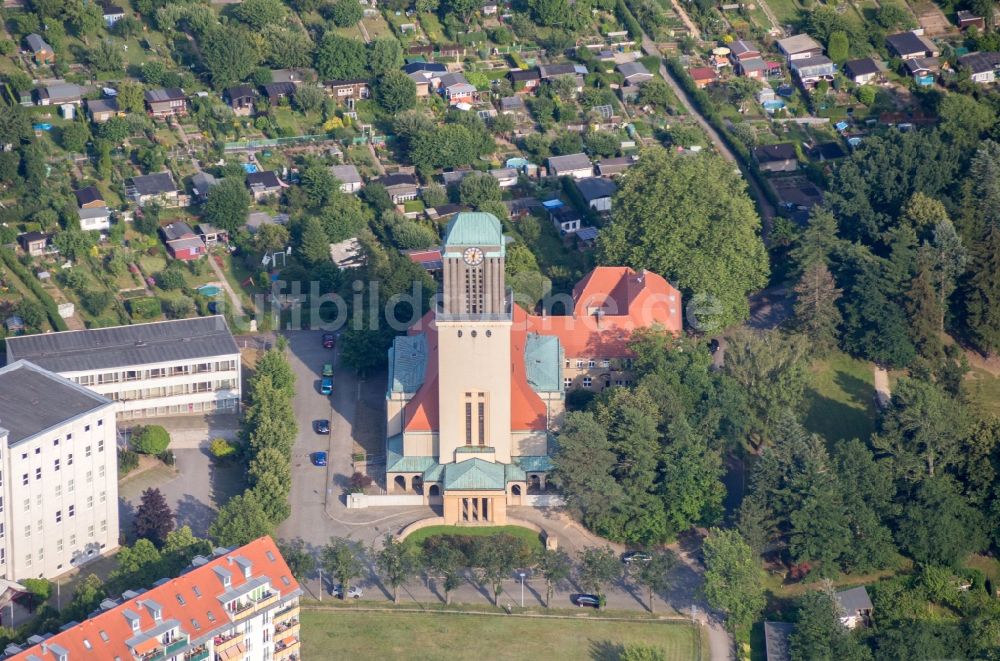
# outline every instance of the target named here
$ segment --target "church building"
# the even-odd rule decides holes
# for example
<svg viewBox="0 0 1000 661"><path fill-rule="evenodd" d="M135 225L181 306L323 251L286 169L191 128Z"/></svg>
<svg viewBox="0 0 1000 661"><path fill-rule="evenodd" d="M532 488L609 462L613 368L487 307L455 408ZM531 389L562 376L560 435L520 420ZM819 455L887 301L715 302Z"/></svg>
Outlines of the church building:
<svg viewBox="0 0 1000 661"><path fill-rule="evenodd" d="M443 247L443 287L439 304L412 327L407 335L396 338L388 356L386 484L390 493L423 494L427 504L442 504L446 524L505 524L507 506L526 504L527 493L542 490L551 464L549 456L550 437L564 413L566 391L576 386L596 390L628 383L630 355L627 345L632 330L657 325L678 334L682 327L680 293L660 276L623 267L598 267L579 283L573 293L572 315L533 316L513 302L513 295L505 286L505 240L499 220L489 213L460 213L449 223Z"/></svg>

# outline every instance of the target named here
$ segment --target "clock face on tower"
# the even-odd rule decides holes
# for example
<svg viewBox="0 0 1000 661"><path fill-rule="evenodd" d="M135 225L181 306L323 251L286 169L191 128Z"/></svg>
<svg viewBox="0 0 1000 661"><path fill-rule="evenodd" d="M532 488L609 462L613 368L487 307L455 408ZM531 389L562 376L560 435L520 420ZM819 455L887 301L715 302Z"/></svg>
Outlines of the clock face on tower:
<svg viewBox="0 0 1000 661"><path fill-rule="evenodd" d="M464 250L463 257L465 263L471 266L477 266L483 262L484 256L483 251L477 247L471 247Z"/></svg>

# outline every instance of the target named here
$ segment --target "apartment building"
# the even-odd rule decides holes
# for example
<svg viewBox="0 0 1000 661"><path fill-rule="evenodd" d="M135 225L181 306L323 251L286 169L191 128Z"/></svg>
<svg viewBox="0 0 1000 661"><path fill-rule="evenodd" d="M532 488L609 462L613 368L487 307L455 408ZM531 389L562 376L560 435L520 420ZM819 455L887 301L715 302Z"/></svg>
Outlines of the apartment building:
<svg viewBox="0 0 1000 661"><path fill-rule="evenodd" d="M218 411L237 412L241 390L240 357L238 348L222 315L88 330L23 336L7 339L8 361L24 359L57 373L118 403L119 419L129 419Z"/></svg>
<svg viewBox="0 0 1000 661"><path fill-rule="evenodd" d="M29 578L53 578L117 548L119 531L115 407L112 401L51 372L26 361L18 361L0 369L0 578L17 581Z"/></svg>
<svg viewBox="0 0 1000 661"><path fill-rule="evenodd" d="M178 577L161 581L150 590L126 592L121 599L104 601L97 612L87 619L48 637L33 636L25 646L11 645L5 651L6 659L20 661L75 661L83 659L165 661L283 661L300 659L299 600L302 591L271 538L263 537L235 550L219 549L213 558L196 557L191 567Z"/></svg>

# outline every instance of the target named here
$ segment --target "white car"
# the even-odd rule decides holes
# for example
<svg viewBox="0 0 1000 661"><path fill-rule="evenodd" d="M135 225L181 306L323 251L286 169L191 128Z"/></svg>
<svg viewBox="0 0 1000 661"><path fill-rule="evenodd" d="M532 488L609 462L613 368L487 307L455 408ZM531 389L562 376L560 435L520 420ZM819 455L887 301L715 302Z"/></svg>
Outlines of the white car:
<svg viewBox="0 0 1000 661"><path fill-rule="evenodd" d="M349 588L346 596L353 599L360 599L364 591L359 586L354 586ZM334 597L344 598L342 586L338 585L331 590Z"/></svg>

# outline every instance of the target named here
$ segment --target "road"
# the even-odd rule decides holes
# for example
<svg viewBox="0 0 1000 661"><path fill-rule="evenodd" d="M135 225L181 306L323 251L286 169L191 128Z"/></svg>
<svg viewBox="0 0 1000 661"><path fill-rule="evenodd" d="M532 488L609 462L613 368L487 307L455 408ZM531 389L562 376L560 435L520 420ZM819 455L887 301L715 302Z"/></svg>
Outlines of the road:
<svg viewBox="0 0 1000 661"><path fill-rule="evenodd" d="M686 92L674 78L663 62L662 55L653 40L643 31L642 40L642 49L647 55L660 58L660 74L673 90L686 110L698 123L708 136L716 149L722 156L742 169L742 164L714 128L697 110L691 101ZM748 185L752 196L755 200L764 220L765 228L769 226L769 220L775 216L775 210L768 200L764 192L753 179L743 174Z"/></svg>

